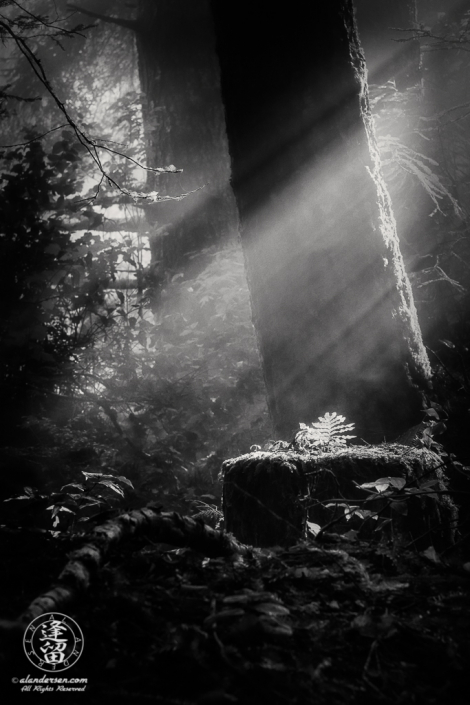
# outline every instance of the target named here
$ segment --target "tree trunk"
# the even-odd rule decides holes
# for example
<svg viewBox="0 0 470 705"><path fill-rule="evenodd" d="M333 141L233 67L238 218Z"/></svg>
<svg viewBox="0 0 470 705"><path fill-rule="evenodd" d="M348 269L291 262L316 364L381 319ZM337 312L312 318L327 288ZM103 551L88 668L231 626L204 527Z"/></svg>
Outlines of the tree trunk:
<svg viewBox="0 0 470 705"><path fill-rule="evenodd" d="M430 372L408 280L405 273L389 199L381 174L368 102L364 59L358 42L351 1L343 0L312 4L295 3L287 9L281 4L239 2L235 3L212 1L222 76L222 85L232 166L232 181L238 204L254 317L264 369L270 409L278 435L286 437L301 422L311 423L320 414L332 410L345 414L368 440L381 440L419 421L420 394L416 385L426 386Z"/></svg>
<svg viewBox="0 0 470 705"><path fill-rule="evenodd" d="M146 210L148 218L159 229L151 240L154 264L158 261L163 270L180 268L186 261L185 255L234 236L238 226L236 203L229 183L230 169L223 108L221 99L219 69L215 49L212 23L207 0L140 0L136 34L143 105L143 117L148 164L157 166L172 164L184 170L181 175L167 174L149 175L150 185L162 195L176 196L197 189L202 189L183 200L150 205Z"/></svg>
<svg viewBox="0 0 470 705"><path fill-rule="evenodd" d="M415 0L395 0L391 2L387 0L354 0L357 8L357 21L361 43L363 47L367 64L369 83L383 85L388 81L394 81L398 91L402 91L417 84L420 79L420 49L418 40L402 41L411 37L400 30L413 28L416 20Z"/></svg>
<svg viewBox="0 0 470 705"><path fill-rule="evenodd" d="M444 281L433 286L442 288L437 297L433 295L432 288L421 286L426 277L423 271L431 268L436 260L438 242L443 240L443 231L449 228L449 219L443 216L453 209L450 199L440 194L440 213L437 208L438 200L430 197L435 178L448 187L444 165L444 155L438 152L443 136L432 129L436 127L428 118L446 106L428 105L428 86L434 91L445 72L441 71L449 52L422 52L425 41L417 39L412 30L432 24L437 15L434 0L424 2L427 12L425 18L418 13L417 0L397 0L393 4L383 0L357 0L359 34L367 63L369 84L375 103L374 112L375 124L383 158L386 163L384 174L393 204L397 227L403 242L402 250L408 271L413 272L412 277L422 333L427 344L433 349L438 339L453 337L447 329L444 307L448 301L449 283ZM429 56L440 66L437 71L428 65ZM466 101L463 96L446 104L451 105ZM410 170L408 165L415 159L416 171ZM437 279L440 275L437 271L427 278Z"/></svg>

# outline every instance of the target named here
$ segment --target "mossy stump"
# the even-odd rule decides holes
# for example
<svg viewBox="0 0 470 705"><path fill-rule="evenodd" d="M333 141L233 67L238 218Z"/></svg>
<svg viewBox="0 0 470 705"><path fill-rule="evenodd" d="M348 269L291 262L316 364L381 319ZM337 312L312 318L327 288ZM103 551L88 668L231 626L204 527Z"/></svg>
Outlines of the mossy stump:
<svg viewBox="0 0 470 705"><path fill-rule="evenodd" d="M381 527L386 526L397 545L414 545L419 551L433 545L439 551L453 544L459 512L448 493L447 479L441 456L425 448L417 448L395 444L384 444L377 446L356 446L329 453L283 452L257 452L224 461L223 507L226 530L232 532L238 540L256 546L290 545L306 536L307 520L341 534L355 528L362 537L380 536ZM394 490L392 498L373 492L368 493L357 485L376 481L382 478L402 478L406 483L404 487ZM355 507L378 516L364 519L350 510Z"/></svg>
<svg viewBox="0 0 470 705"><path fill-rule="evenodd" d="M307 515L301 500L308 490L300 463L293 454L252 453L225 462L223 466L224 474L223 497L223 510L226 530L233 533L240 541L259 547L294 544L305 535L305 530Z"/></svg>

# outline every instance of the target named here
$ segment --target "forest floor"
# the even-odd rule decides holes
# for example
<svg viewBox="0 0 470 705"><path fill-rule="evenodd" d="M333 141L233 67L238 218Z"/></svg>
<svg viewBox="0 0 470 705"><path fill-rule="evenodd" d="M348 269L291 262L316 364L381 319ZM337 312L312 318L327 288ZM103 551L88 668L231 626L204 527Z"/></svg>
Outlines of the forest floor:
<svg viewBox="0 0 470 705"><path fill-rule="evenodd" d="M444 565L432 550L420 554L405 548L399 549L379 540L374 544L327 533L322 543L304 542L287 549L256 550L251 557L208 558L190 549L157 544L148 538L132 539L112 551L92 587L64 611L78 623L85 637L82 657L65 676L89 679L84 693L40 692L42 702L50 697L65 703L167 703L171 705L254 705L266 703L273 705L376 703L468 704L468 669L470 661L470 564ZM54 536L49 532L2 529L0 534L1 592L1 618L14 619L34 598L53 584L79 539ZM28 702L35 692L22 692L18 678L48 676L28 662L21 644L2 644L0 692L10 694L9 702Z"/></svg>

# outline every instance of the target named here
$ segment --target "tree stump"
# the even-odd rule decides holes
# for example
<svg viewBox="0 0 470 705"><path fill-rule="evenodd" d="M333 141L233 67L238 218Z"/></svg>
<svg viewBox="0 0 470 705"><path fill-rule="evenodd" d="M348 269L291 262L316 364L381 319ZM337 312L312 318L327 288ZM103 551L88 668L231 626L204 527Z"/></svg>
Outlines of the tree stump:
<svg viewBox="0 0 470 705"><path fill-rule="evenodd" d="M224 462L223 510L226 530L232 532L238 540L256 546L289 545L306 536L308 521L341 534L355 528L363 537L380 536L375 530L387 526L397 544L413 544L420 550L433 546L439 551L454 543L459 511L448 493L448 484L441 456L425 448L417 448L394 444L384 444L379 446L351 447L340 451L321 453L297 452L257 452L244 455ZM373 483L384 478L380 487L360 488L362 484Z"/></svg>
<svg viewBox="0 0 470 705"><path fill-rule="evenodd" d="M224 462L223 509L226 530L233 533L239 540L243 541L242 537L246 537L246 543L260 547L294 544L305 535L306 519L306 510L301 501L308 491L301 464L295 453L269 453L255 452Z"/></svg>

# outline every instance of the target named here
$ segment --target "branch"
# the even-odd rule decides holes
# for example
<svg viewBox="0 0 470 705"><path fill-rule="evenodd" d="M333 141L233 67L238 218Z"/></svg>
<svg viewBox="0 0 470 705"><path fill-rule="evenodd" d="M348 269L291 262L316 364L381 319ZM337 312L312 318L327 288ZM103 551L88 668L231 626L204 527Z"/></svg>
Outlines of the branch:
<svg viewBox="0 0 470 705"><path fill-rule="evenodd" d="M48 22L48 17L43 17L36 15L15 0L10 0L10 2L20 9L23 12L28 15L38 24L48 28L53 29L57 33L62 35L69 36L75 34L84 37L77 29L89 29L82 26L80 26L75 29L67 29L53 24ZM54 36L50 36L50 38L54 39Z"/></svg>
<svg viewBox="0 0 470 705"><path fill-rule="evenodd" d="M51 588L37 597L15 621L0 620L0 635L9 636L13 639L23 634L25 626L33 619L47 612L60 611L80 596L87 589L113 547L139 535L152 539L156 542L191 548L209 557L233 558L239 556L251 556L256 554L256 549L243 545L230 535L213 529L202 522L176 513L160 513L158 509L150 506L121 515L101 525L95 527L82 547L72 552L66 565Z"/></svg>
<svg viewBox="0 0 470 705"><path fill-rule="evenodd" d="M412 36L406 38L398 39L393 38L392 41L399 43L401 43L423 39L430 39L435 40L441 44L436 49L447 49L455 48L463 51L470 52L470 48L463 45L470 43L468 38L464 38L456 39L432 34L431 31L418 28L403 28L393 27L389 29L399 32L405 32L412 33Z"/></svg>
<svg viewBox="0 0 470 705"><path fill-rule="evenodd" d="M38 140L42 139L49 134L60 129L67 127L67 124L63 124L51 129L44 133L25 142L12 144L8 145L0 145L0 149L6 149L24 146L27 146ZM20 99L23 100L41 100L39 97L34 99ZM12 97L11 95L7 97Z"/></svg>
<svg viewBox="0 0 470 705"><path fill-rule="evenodd" d="M103 150L109 153L121 156L143 169L155 173L177 173L183 171L172 165L161 167L145 167L132 158L104 145L100 144L95 140L89 138L70 116L64 104L56 94L45 72L41 62L22 37L15 33L6 20L2 19L0 23L0 28L13 39L20 51L26 59L34 73L53 99L56 105L65 117L67 123L72 129L78 141L86 150L102 175L94 197L86 200L96 200L100 191L100 187L104 180L123 194L133 199L148 199L152 202L157 202L171 200L181 200L194 191L175 197L166 196L160 197L156 191L149 194L133 192L119 185L114 178L107 174L102 164L99 150Z"/></svg>

